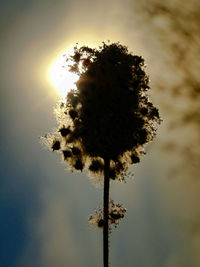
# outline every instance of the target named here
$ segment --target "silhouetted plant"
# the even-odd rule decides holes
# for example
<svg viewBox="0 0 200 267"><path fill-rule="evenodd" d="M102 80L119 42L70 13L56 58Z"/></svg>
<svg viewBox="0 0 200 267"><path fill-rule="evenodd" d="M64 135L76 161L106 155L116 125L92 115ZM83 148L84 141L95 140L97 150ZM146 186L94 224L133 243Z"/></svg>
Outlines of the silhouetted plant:
<svg viewBox="0 0 200 267"><path fill-rule="evenodd" d="M155 135L157 125L161 121L159 115L158 109L153 106L148 97L147 92L149 89L149 80L144 70L144 58L128 53L127 47L117 43L110 44L103 42L101 46L97 49L90 48L86 46L79 47L75 45L73 54L68 59L72 62L69 66L71 71L79 75L79 79L76 83L77 88L72 90L67 94L66 101L59 104L57 110L57 115L59 123L58 131L53 135L46 135L45 139L52 149L61 152L64 160L74 169L81 171L85 168L98 177L104 177L104 193L103 208L96 210L95 214L90 216L89 222L103 229L104 267L109 266L108 259L108 240L110 228L113 224L115 227L124 216L126 209L121 205L109 200L109 189L110 179L115 180L123 181L128 173L128 166L139 162L142 154L144 154L143 148L145 144L152 140Z"/></svg>

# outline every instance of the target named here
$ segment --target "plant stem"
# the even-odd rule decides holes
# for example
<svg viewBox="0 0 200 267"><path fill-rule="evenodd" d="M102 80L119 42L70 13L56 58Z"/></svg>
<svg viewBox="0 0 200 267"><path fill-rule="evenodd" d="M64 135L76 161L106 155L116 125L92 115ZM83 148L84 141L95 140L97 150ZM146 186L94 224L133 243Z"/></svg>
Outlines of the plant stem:
<svg viewBox="0 0 200 267"><path fill-rule="evenodd" d="M104 219L103 238L103 255L104 267L109 267L109 249L108 245L109 237L109 226L108 222L109 208L109 180L110 163L110 159L104 159L104 210Z"/></svg>

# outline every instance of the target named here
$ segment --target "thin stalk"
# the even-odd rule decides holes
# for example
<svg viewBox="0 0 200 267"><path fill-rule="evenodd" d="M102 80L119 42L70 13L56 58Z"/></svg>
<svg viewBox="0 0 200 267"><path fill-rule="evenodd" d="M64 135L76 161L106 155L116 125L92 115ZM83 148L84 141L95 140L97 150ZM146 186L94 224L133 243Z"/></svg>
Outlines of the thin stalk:
<svg viewBox="0 0 200 267"><path fill-rule="evenodd" d="M104 218L103 237L103 257L104 267L109 267L109 248L108 244L109 238L109 225L108 221L109 209L109 177L110 163L110 159L104 159L104 202Z"/></svg>

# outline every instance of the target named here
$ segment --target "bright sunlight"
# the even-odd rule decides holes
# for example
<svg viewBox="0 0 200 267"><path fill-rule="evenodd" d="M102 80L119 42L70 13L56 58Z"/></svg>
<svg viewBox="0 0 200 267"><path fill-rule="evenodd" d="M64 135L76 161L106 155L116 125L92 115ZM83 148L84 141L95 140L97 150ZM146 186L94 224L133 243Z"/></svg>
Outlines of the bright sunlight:
<svg viewBox="0 0 200 267"><path fill-rule="evenodd" d="M79 76L75 74L70 72L68 66L68 62L66 62L66 58L63 54L57 58L52 64L49 71L49 77L51 82L54 86L61 96L63 98L65 98L67 93L71 89L75 88L75 84L74 83L78 80ZM65 53L68 55L73 50L69 50Z"/></svg>

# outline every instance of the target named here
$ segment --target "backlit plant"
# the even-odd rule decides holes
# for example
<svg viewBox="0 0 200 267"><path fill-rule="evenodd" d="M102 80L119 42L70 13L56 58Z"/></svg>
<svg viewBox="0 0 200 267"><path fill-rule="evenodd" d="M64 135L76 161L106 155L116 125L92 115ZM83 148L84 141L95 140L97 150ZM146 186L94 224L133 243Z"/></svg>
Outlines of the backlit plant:
<svg viewBox="0 0 200 267"><path fill-rule="evenodd" d="M64 161L73 169L80 171L87 169L89 173L93 174L97 181L102 180L104 184L104 188L103 207L96 210L94 215L90 215L89 222L98 227L103 229L103 241L104 267L109 266L108 253L108 241L111 225L116 226L125 214L126 210L123 205L115 203L109 199L109 193L110 179L116 181L124 181L128 173L128 167L132 164L138 163L142 154L144 154L144 146L155 137L157 125L161 122L158 110L150 101L147 93L149 89L149 79L145 72L144 59L129 52L126 46L123 46L119 43L107 43L103 42L101 46L96 49L85 46L79 47L75 45L73 54L68 57L70 71L79 75L79 79L76 83L76 89L72 89L66 96L66 101L59 103L57 107L58 129L56 133L44 135L44 138L53 151L57 151L61 154Z"/></svg>

